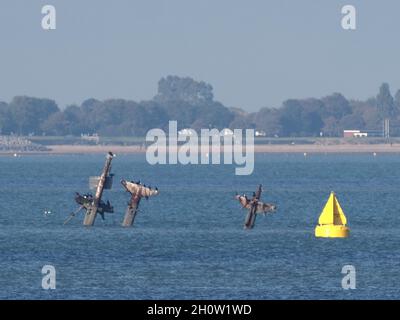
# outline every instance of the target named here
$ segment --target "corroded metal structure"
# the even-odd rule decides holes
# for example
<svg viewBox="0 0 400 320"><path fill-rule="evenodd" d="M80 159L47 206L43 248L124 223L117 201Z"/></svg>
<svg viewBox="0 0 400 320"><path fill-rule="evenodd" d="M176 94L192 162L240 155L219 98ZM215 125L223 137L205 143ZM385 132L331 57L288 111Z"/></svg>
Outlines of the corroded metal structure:
<svg viewBox="0 0 400 320"><path fill-rule="evenodd" d="M82 210L86 210L83 223L86 226L92 226L94 223L98 213L99 213L104 221L104 213L113 213L114 209L111 205L109 201L105 202L102 199L103 191L107 189L111 189L112 187L113 174L111 174L111 163L114 156L113 152L109 152L106 157L106 161L101 176L97 177L90 177L89 182L90 188L96 189L95 195L93 197L90 193L82 195L77 192L75 196L75 200L79 207L77 211L73 212L70 216L64 223L65 224L69 222L78 212Z"/></svg>
<svg viewBox="0 0 400 320"><path fill-rule="evenodd" d="M244 228L247 229L252 229L254 226L257 214L265 214L274 212L276 209L276 205L267 203L264 203L260 201L262 190L262 185L259 185L257 191L253 193L252 199L250 199L245 195L236 195L236 199L239 201L243 208L248 209L248 212L245 219Z"/></svg>
<svg viewBox="0 0 400 320"><path fill-rule="evenodd" d="M124 187L126 191L130 193L131 197L127 207L122 226L129 227L133 225L136 215L137 215L140 202L143 197L147 199L152 196L157 195L159 192L157 188L153 189L144 185L140 184L140 181L137 182L122 180L121 183Z"/></svg>

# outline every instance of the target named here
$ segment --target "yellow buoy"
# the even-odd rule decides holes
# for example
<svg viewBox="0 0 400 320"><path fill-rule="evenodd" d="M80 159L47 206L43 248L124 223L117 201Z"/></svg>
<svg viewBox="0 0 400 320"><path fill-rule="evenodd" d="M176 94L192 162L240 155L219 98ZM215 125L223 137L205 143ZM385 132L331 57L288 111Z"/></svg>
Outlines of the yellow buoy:
<svg viewBox="0 0 400 320"><path fill-rule="evenodd" d="M316 227L315 232L315 237L336 238L345 238L349 236L350 229L346 225L347 221L346 217L338 201L334 192L331 192L330 196L319 218L319 223Z"/></svg>

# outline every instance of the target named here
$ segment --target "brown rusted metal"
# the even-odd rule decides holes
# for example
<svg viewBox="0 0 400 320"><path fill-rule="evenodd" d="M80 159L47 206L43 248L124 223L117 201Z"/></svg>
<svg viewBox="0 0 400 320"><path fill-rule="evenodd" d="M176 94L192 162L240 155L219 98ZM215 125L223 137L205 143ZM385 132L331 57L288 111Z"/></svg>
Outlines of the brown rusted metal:
<svg viewBox="0 0 400 320"><path fill-rule="evenodd" d="M122 226L129 227L133 225L136 215L137 215L140 202L144 196L147 200L151 196L156 195L159 193L157 188L153 189L144 185L140 184L140 182L130 182L122 179L121 183L127 191L131 194L131 197L126 210L123 222L122 221Z"/></svg>
<svg viewBox="0 0 400 320"><path fill-rule="evenodd" d="M98 182L95 195L92 202L88 208L87 208L83 223L86 226L91 226L94 224L97 214L103 205L101 200L103 193L107 180L112 179L111 170L111 163L114 156L113 152L109 152L106 157L106 162L101 175ZM100 214L104 214L104 210L100 210ZM107 202L108 207L112 208L112 207Z"/></svg>
<svg viewBox="0 0 400 320"><path fill-rule="evenodd" d="M264 214L275 211L276 207L274 204L264 203L260 201L262 190L262 185L259 185L257 191L253 195L252 199L248 199L246 195L236 195L236 199L239 201L243 208L248 209L248 212L245 219L244 228L247 229L251 229L254 227L257 214Z"/></svg>

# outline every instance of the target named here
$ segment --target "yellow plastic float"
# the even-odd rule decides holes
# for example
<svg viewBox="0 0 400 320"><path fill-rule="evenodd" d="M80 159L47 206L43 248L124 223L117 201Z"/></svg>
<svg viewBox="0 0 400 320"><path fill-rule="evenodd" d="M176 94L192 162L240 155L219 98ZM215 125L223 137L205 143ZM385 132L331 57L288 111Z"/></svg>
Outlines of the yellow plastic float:
<svg viewBox="0 0 400 320"><path fill-rule="evenodd" d="M315 237L334 238L345 238L349 236L350 230L346 225L347 221L346 217L338 201L334 192L331 192L330 196L319 218L318 224L315 229Z"/></svg>

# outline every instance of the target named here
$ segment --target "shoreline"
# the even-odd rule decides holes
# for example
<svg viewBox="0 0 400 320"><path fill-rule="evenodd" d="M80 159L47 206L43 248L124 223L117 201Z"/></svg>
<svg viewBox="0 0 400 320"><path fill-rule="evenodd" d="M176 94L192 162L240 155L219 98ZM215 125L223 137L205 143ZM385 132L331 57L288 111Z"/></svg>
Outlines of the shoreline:
<svg viewBox="0 0 400 320"><path fill-rule="evenodd" d="M317 145L314 144L310 145L254 145L254 153L317 153L315 154L326 153L400 153L400 144L350 144L328 145ZM111 151L117 154L142 154L146 153L146 148L139 146L102 145L89 146L79 145L54 145L49 147L48 145L49 151L0 151L0 155L46 155L81 154L102 154Z"/></svg>

